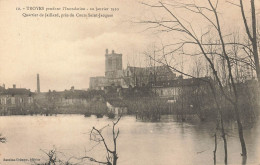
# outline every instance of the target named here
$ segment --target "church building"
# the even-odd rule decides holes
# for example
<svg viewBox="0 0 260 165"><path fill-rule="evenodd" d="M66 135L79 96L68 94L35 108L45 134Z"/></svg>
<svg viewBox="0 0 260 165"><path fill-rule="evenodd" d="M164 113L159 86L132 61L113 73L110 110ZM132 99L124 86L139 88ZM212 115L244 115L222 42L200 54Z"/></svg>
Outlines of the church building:
<svg viewBox="0 0 260 165"><path fill-rule="evenodd" d="M122 54L117 54L113 49L110 55L108 49L106 49L105 60L105 76L91 77L90 78L89 88L91 89L102 90L106 87L109 86L119 86L125 88L127 88L137 86L146 86L151 84L154 82L159 81L163 81L172 80L176 79L176 74L171 71L171 69L166 66L143 67L135 67L129 66L128 65L126 69L123 69L122 60Z"/></svg>

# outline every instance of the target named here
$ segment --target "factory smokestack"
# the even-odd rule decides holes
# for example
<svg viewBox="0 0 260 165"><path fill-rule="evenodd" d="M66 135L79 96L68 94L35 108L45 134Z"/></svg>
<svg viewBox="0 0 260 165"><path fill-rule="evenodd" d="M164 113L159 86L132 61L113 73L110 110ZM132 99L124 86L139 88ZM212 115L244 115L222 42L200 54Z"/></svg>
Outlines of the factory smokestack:
<svg viewBox="0 0 260 165"><path fill-rule="evenodd" d="M37 74L37 93L40 93L40 81L39 74Z"/></svg>

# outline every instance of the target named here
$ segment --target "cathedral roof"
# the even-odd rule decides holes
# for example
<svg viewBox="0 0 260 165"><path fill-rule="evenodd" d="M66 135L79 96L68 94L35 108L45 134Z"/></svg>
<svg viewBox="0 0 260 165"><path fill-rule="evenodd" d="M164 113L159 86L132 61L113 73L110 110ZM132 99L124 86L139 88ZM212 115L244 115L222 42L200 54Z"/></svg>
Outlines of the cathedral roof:
<svg viewBox="0 0 260 165"><path fill-rule="evenodd" d="M160 66L144 67L136 67L128 66L127 69L128 69L133 73L139 75L145 75L147 76L151 73L159 75L163 75L174 74L169 67L165 66Z"/></svg>

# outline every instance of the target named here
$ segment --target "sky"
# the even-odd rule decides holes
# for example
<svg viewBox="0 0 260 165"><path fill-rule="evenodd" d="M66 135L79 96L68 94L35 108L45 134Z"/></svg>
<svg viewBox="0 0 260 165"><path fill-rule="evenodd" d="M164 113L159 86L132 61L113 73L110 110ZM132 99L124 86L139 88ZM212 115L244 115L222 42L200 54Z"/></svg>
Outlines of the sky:
<svg viewBox="0 0 260 165"><path fill-rule="evenodd" d="M117 53L123 53L123 67L125 68L127 64L134 65L143 65L137 63L138 59L144 59L140 54L147 50L154 42L162 41L167 42L176 37L169 34L163 35L159 35L153 31L144 31L145 27L132 22L148 18L155 18L158 13L150 10L147 6L140 4L140 0L130 0L128 1L118 0L18 0L0 0L0 67L0 84L5 84L7 88L14 84L18 87L26 88L36 91L36 73L40 74L41 91L55 90L59 91L67 89L73 86L77 89L85 89L89 87L89 77L98 76L104 76L105 66L105 49L113 50ZM119 11L114 13L114 17L105 19L87 18L67 18L63 19L57 18L23 18L20 13L31 13L40 11L16 11L16 7L25 7L27 6L60 7L100 7L119 8ZM227 13L227 28L232 28L230 22L236 22L239 18L239 10L224 10L228 8L221 9ZM153 2L149 0L144 1L155 5L157 1ZM198 26L202 27L203 23L198 21ZM191 15L190 18L194 20L199 20ZM178 13L181 17L183 13Z"/></svg>

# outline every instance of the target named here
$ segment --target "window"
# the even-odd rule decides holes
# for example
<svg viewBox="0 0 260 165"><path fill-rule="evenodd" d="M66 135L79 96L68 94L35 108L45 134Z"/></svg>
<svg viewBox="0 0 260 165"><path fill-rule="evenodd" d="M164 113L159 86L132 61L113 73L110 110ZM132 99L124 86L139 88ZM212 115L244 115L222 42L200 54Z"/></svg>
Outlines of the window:
<svg viewBox="0 0 260 165"><path fill-rule="evenodd" d="M15 104L15 97L11 97L11 104Z"/></svg>

